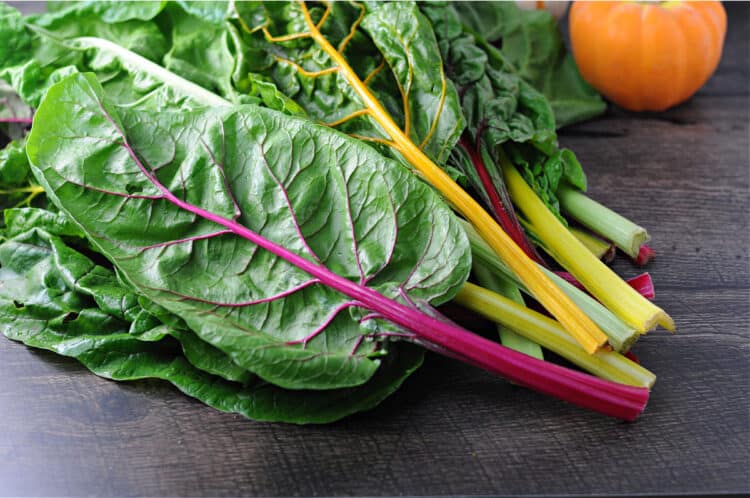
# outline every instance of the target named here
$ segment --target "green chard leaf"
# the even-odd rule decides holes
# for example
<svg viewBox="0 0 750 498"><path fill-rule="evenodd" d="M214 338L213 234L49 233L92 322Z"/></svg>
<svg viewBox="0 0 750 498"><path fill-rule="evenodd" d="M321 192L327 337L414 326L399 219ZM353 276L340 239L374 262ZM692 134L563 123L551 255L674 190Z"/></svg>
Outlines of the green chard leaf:
<svg viewBox="0 0 750 498"><path fill-rule="evenodd" d="M25 139L18 141L12 141L6 145L4 149L0 150L0 188L7 189L15 187L28 185L31 179L31 173L25 151Z"/></svg>
<svg viewBox="0 0 750 498"><path fill-rule="evenodd" d="M136 13L146 17L140 2L131 3L136 12L126 16L126 4L93 2L73 4L60 10L24 18L17 10L5 5L0 6L0 40L7 42L0 50L0 78L9 83L27 105L37 108L47 88L64 77L76 71L97 71L101 80L114 89L118 84L132 101L153 91L154 83L148 78L140 80L137 73L131 73L127 78L127 85L123 84L121 72L138 71L125 61L119 61L117 56L106 49L112 46L117 47L117 53L127 53L139 58L160 60L168 48L166 39L154 21L140 19ZM156 15L159 10L147 9L150 15ZM109 15L111 10L120 12Z"/></svg>
<svg viewBox="0 0 750 498"><path fill-rule="evenodd" d="M187 13L195 17L216 25L222 25L231 13L231 2L227 1L209 1L205 0L195 1L177 0L175 3L183 10Z"/></svg>
<svg viewBox="0 0 750 498"><path fill-rule="evenodd" d="M530 142L541 150L550 151L556 147L556 135L554 129L554 116L545 98L513 72L512 67L502 58L492 57L486 48L479 45L473 36L464 32L458 16L459 7L449 4L426 4L422 10L432 22L444 60L449 69L448 74L459 90L463 110L467 123L467 129L473 137L485 134L492 145L500 145L508 141L519 142Z"/></svg>
<svg viewBox="0 0 750 498"><path fill-rule="evenodd" d="M139 0L135 1L125 0L114 2L88 1L53 1L47 2L47 11L53 14L54 18L67 17L73 18L78 17L79 21L90 21L92 17L94 22L119 23L134 20L148 21L156 17L163 9L168 2L162 1L151 1Z"/></svg>
<svg viewBox="0 0 750 498"><path fill-rule="evenodd" d="M461 133L464 123L454 86L445 76L438 47L429 22L413 2L379 3L332 2L327 6L315 3L304 6L297 2L239 2L234 4L237 30L243 39L242 71L264 75L278 86L279 90L294 100L313 119L377 145L388 137L349 83L339 67L314 39L304 35L307 31L303 11L309 8L309 14L317 23L323 37L334 46L410 139L438 164L444 164ZM380 151L400 159L399 154L384 145Z"/></svg>
<svg viewBox="0 0 750 498"><path fill-rule="evenodd" d="M162 61L165 68L235 103L242 102L241 94L234 88L237 61L236 53L240 50L237 46L238 38L233 27L223 21L229 5L219 2L196 2L180 2L180 7L171 4L167 10L172 46ZM254 100L244 100L245 103L258 103Z"/></svg>
<svg viewBox="0 0 750 498"><path fill-rule="evenodd" d="M446 75L431 25L414 3L405 2L401 3L370 3L361 27L370 37L385 59L395 78L403 104L403 121L410 129L408 136L439 164L443 164L464 128L457 92Z"/></svg>
<svg viewBox="0 0 750 498"><path fill-rule="evenodd" d="M28 229L29 216L13 216L12 210L6 213L6 236L11 238L2 245L4 259L3 266L7 271L2 278L3 298L24 305L38 298L49 299L67 314L60 323L73 330L76 324L64 325L74 320L78 314L84 313L91 317L106 317L106 322L113 325L117 331L123 328L133 337L143 341L158 341L169 335L179 340L185 355L194 366L229 380L244 382L251 376L217 349L196 338L177 317L170 317L171 327L166 327L161 321L161 317L140 306L139 298L119 282L113 271L97 264L64 241L60 236L81 235L73 230L69 219L56 225L47 222L48 232L40 224ZM33 211L36 219L59 219L65 216L36 209L22 211ZM25 278L19 278L15 274L23 271L24 266L30 268ZM25 285L13 285L21 281Z"/></svg>
<svg viewBox="0 0 750 498"><path fill-rule="evenodd" d="M97 37L109 40L150 60L159 62L167 51L168 41L155 22L151 22L163 11L165 2L128 1L108 2L95 1L91 2L71 3L61 9L27 17L24 21L52 34L61 39L80 37Z"/></svg>
<svg viewBox="0 0 750 498"><path fill-rule="evenodd" d="M0 331L10 339L77 359L97 375L116 380L131 380L153 378L166 380L186 394L222 411L239 413L251 419L300 423L323 423L333 421L355 412L372 408L398 388L405 378L421 364L423 353L418 347L405 346L386 357L376 375L365 385L357 388L323 391L288 391L266 383L235 364L222 352L202 341L190 330L164 325L146 310L133 304L132 294L120 287L123 300L129 302L132 320L124 319L121 313L112 314L96 306L88 290L76 287L71 278L88 268L89 274L96 274L101 287L108 286L110 293L119 287L112 271L92 263L87 257L67 246L62 239L39 228L33 228L0 243ZM16 233L22 228L9 220Z"/></svg>
<svg viewBox="0 0 750 498"><path fill-rule="evenodd" d="M242 70L244 63L239 37L234 27L223 20L229 5L221 2L142 3L86 2L67 5L51 13L23 18L18 11L6 6L0 6L0 36L11 40L13 51L5 54L0 47L0 79L6 79L27 104L37 108L48 87L74 72L93 72L111 98L120 105L159 109L180 107L190 109L200 106L220 106L235 103L253 103L295 115L305 115L304 110L282 93L266 78ZM138 33L151 33L154 41L145 36L138 38Z"/></svg>
<svg viewBox="0 0 750 498"><path fill-rule="evenodd" d="M549 101L554 112L557 128L598 116L606 110L606 104L599 94L583 80L570 53L566 49L556 19L546 10L526 10L518 8L513 2L499 2L480 1L464 3L457 11L465 25L490 43L500 44L503 57L512 65L520 76L543 94Z"/></svg>
<svg viewBox="0 0 750 498"><path fill-rule="evenodd" d="M553 111L545 96L524 80L502 53L484 41L478 34L469 32L462 23L463 5L459 8L454 4L425 4L421 8L433 24L443 56L449 69L448 74L459 89L463 109L467 122L467 132L461 142L461 146L454 149L449 164L458 169L467 177L490 209L497 213L503 209L512 211L512 205L507 195L497 161L498 150L502 149L520 170L526 180L550 209L565 223L559 212L559 203L555 191L562 180L577 188L585 191L586 181L583 170L571 151L558 148ZM486 178L479 173L476 156L472 159L470 148L477 149ZM502 223L507 230L520 232L520 227L506 227L513 219ZM497 8L501 11L516 8L510 5ZM498 199L504 208L498 208L492 199ZM482 6L475 6L471 9L481 10ZM485 31L492 27L490 22Z"/></svg>
<svg viewBox="0 0 750 498"><path fill-rule="evenodd" d="M236 364L281 387L293 389L331 389L365 384L379 368L382 353L396 347L378 334L392 330L355 301L276 254L256 244L277 244L305 263L389 297L440 304L452 298L468 276L471 258L465 234L441 199L406 170L357 141L305 121L253 106L174 112L139 111L114 107L93 75L73 75L49 90L26 146L35 175L55 204L81 227L96 248L115 264L121 277L140 294L181 317L200 338L228 354ZM240 237L223 226L256 233L260 240Z"/></svg>

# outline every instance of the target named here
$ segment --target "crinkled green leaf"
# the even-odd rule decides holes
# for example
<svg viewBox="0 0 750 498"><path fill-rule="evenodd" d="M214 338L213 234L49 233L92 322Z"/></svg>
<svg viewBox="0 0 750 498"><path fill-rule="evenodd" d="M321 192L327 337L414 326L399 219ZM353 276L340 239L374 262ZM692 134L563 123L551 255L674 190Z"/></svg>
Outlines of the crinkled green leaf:
<svg viewBox="0 0 750 498"><path fill-rule="evenodd" d="M425 4L421 8L432 22L445 60L450 69L448 73L460 90L462 107L467 120L466 146L479 148L483 155L484 166L503 205L510 207L496 157L499 148L503 149L547 206L565 223L559 212L559 204L555 191L563 179L577 188L586 190L586 179L583 170L571 151L558 148L553 111L544 95L532 87L506 58L505 51L501 52L487 43L479 34L469 32L461 21L472 12L504 12L517 8L511 5L497 7L497 11L491 6L473 5L464 13L465 5L449 4ZM453 152L449 164L463 172L487 205L492 207L487 185L482 181L476 167L463 147L457 147ZM493 23L488 23L482 31L494 36Z"/></svg>
<svg viewBox="0 0 750 498"><path fill-rule="evenodd" d="M36 108L48 87L75 72L93 71L111 98L120 105L155 109L229 105L233 103L255 103L290 114L303 115L304 111L288 97L276 89L272 82L243 71L244 59L236 29L229 24L212 22L210 17L199 17L203 9L226 10L228 5L193 5L192 1L165 6L159 3L143 6L138 1L131 5L133 12L115 3L92 2L72 5L50 14L23 18L18 11L6 6L0 7L0 36L13 40L14 52L6 55L0 47L0 79L7 80L24 101ZM161 42L151 42L146 36L138 38L140 32L150 33L162 38ZM129 23L137 23L138 29L130 29ZM157 60L158 64L146 59L142 55ZM139 39L142 43L128 42Z"/></svg>
<svg viewBox="0 0 750 498"><path fill-rule="evenodd" d="M90 299L71 288L60 273L70 271L70 263L64 255L72 253L56 251L52 243L61 244L61 240L37 228L0 244L0 331L11 339L77 359L96 374L117 380L159 378L170 382L184 392L219 410L239 413L256 420L316 423L330 422L355 412L372 408L398 388L405 378L421 364L423 354L419 349L406 346L390 355L370 382L358 388L327 391L287 391L264 382L233 364L226 355L199 339L189 330L168 328L153 319L141 318L149 314L142 308L131 324L92 306ZM149 321L152 328L144 329L137 324ZM114 282L114 275L109 271L109 279ZM166 336L177 338L177 343ZM86 258L77 252L77 258Z"/></svg>
<svg viewBox="0 0 750 498"><path fill-rule="evenodd" d="M37 107L44 93L48 87L76 70L98 70L100 80L115 86L119 81L118 70L133 69L128 67L118 68L116 59L95 45L72 42L78 39L101 39L116 44L123 51L140 55L153 60L161 60L167 50L167 39L152 18L162 10L158 2L149 7L147 3L135 2L127 5L119 2L92 2L73 4L57 11L31 16L25 18L16 10L4 5L0 8L0 40L4 38L11 47L6 55L6 47L0 48L0 79L5 79L29 106ZM140 81L137 73L128 76L129 96L148 94L150 81ZM128 14L128 9L135 10Z"/></svg>
<svg viewBox="0 0 750 498"><path fill-rule="evenodd" d="M169 334L180 341L184 353L192 365L203 370L229 380L247 382L250 378L250 373L236 365L229 357L217 349L202 341L189 331L182 321L176 318L170 320L170 327L165 327L157 316L141 307L138 297L120 284L112 271L95 263L56 237L49 237L48 241L54 266L58 275L68 288L93 300L101 311L112 317L130 323L129 333L140 340L159 341Z"/></svg>
<svg viewBox="0 0 750 498"><path fill-rule="evenodd" d="M464 123L456 90L446 75L435 36L430 23L413 2L385 3L370 2L367 7L367 14L362 21L362 29L368 34L387 62L399 87L399 93L407 97L411 139L439 164L444 163L463 130Z"/></svg>
<svg viewBox="0 0 750 498"><path fill-rule="evenodd" d="M234 54L237 50L227 24L221 23L217 24L208 19L191 14L180 8L172 8L168 11L171 27L172 46L163 61L165 68L230 100L237 101L239 96L233 87L233 78L236 61ZM200 2L189 2L194 5Z"/></svg>
<svg viewBox="0 0 750 498"><path fill-rule="evenodd" d="M3 3L0 6L0 79L8 83L12 89L27 105L36 106L41 98L42 93L47 86L42 83L57 69L55 62L65 57L65 53L55 54L49 54L39 49L37 37L29 30L23 16L15 9ZM35 57L38 51L39 60Z"/></svg>
<svg viewBox="0 0 750 498"><path fill-rule="evenodd" d="M76 75L53 87L37 113L37 123L30 134L27 149L35 174L53 201L79 224L100 252L106 255L139 293L181 317L204 340L224 351L238 364L273 383L288 388L333 388L363 384L376 372L380 360L370 355L388 344L360 340L363 334L373 335L372 327L361 328L359 307L342 294L315 281L303 270L239 237L230 234L205 217L198 217L160 198L157 188L132 157L131 152L155 172L162 184L182 200L226 219L233 219L271 241L341 275L394 298L405 292L413 299L439 304L451 298L466 279L470 264L469 247L461 227L439 197L406 170L357 141L325 128L254 106L198 110L191 112L149 112L114 108L92 75Z"/></svg>
<svg viewBox="0 0 750 498"><path fill-rule="evenodd" d="M271 81L259 75L242 70L244 62L240 38L236 28L225 20L229 7L228 2L179 2L169 5L161 24L169 27L169 37L173 41L170 49L163 59L163 66L169 71L203 87L235 104L257 104L292 115L305 115L304 111L291 99L278 90Z"/></svg>
<svg viewBox="0 0 750 498"><path fill-rule="evenodd" d="M76 71L95 71L112 96L121 96L120 101L124 103L147 99L154 94L158 94L159 78L154 78L148 66L151 62L132 51L99 37L76 37L66 38L66 30L70 33L85 32L85 29L79 29L74 14L67 14L65 9L54 14L68 21L57 28L62 30L58 33L46 28L42 28L31 22L34 18L23 18L19 12L3 4L0 8L0 36L14 38L24 50L15 50L12 57L0 57L0 79L5 79L28 105L37 108L48 87ZM181 94L171 95L164 91L161 99L151 98L162 102L171 98L173 105L180 101ZM37 22L51 20L42 16ZM1 47L0 56L4 55Z"/></svg>
<svg viewBox="0 0 750 498"><path fill-rule="evenodd" d="M108 23L119 23L134 20L148 21L156 17L163 9L167 3L163 1L149 1L141 0L135 1L120 0L111 2L103 1L84 1L72 2L68 1L58 2L47 2L47 10L57 16L65 15L70 12L82 20L94 17Z"/></svg>
<svg viewBox="0 0 750 498"><path fill-rule="evenodd" d="M167 51L168 41L153 19L163 11L165 2L130 2L126 1L108 2L95 1L93 2L71 3L67 8L26 17L26 23L39 27L62 39L78 37L97 37L107 39L127 49L154 61L160 61Z"/></svg>
<svg viewBox="0 0 750 498"><path fill-rule="evenodd" d="M237 88L243 93L243 97L252 96L256 96L259 100L259 104L270 109L276 110L285 114L304 117L308 114L294 101L278 90L274 84L266 78L258 74L248 73L244 78L237 82Z"/></svg>
<svg viewBox="0 0 750 498"><path fill-rule="evenodd" d="M207 22L219 25L223 24L230 14L230 2L226 1L194 1L178 0L176 3L180 6L182 10L195 17L203 20Z"/></svg>
<svg viewBox="0 0 750 498"><path fill-rule="evenodd" d="M32 50L32 39L27 32L24 20L19 11L4 3L0 3L0 63L3 67L15 65L27 61Z"/></svg>
<svg viewBox="0 0 750 498"><path fill-rule="evenodd" d="M458 13L464 7L451 4L426 4L422 9L433 23L443 56L449 69L448 74L460 91L462 108L467 121L467 127L473 137L481 133L493 147L508 142L529 142L539 149L549 152L556 148L556 135L554 129L554 117L545 97L522 80L504 60L495 53L488 52L489 48L478 43L472 35L464 33Z"/></svg>
<svg viewBox="0 0 750 498"><path fill-rule="evenodd" d="M30 105L37 107L46 88L75 71L94 71L110 96L120 103L162 108L185 97L127 54L129 48L149 58L160 61L171 71L235 103L256 103L294 114L306 113L324 123L334 123L363 108L361 100L339 75L331 74L313 78L299 74L294 66L281 60L289 59L313 71L330 65L328 58L315 44L297 42L280 47L265 41L261 32L239 34L244 28L268 22L283 31L300 27L300 6L296 3L237 2L236 9L241 20L233 25L222 20L227 16L228 3L178 2L163 8L162 4L117 6L92 2L72 5L57 11L25 20L9 7L11 31L0 24L0 32L16 31L15 40L26 48L14 63L0 64L0 78L7 79ZM412 3L383 5L372 4L348 43L345 54L363 80L387 59L387 67L370 80L371 88L393 117L409 132L410 137L438 162L443 164L464 126L455 89L450 81L444 79L439 53L429 23ZM345 40L364 12L358 4L335 3L323 31L337 45ZM363 115L336 126L344 132L365 136L382 137L381 127L368 116ZM171 41L171 46L149 41L151 34ZM42 26L51 34L30 31L27 24ZM102 39L121 45L115 52ZM384 151L399 159L398 155L384 147ZM311 8L318 16L321 7ZM407 125L404 109L410 114Z"/></svg>
<svg viewBox="0 0 750 498"><path fill-rule="evenodd" d="M172 347L160 344L156 347L138 340L126 333L99 336L94 334L59 335L34 318L16 318L13 304L0 302L0 328L6 336L31 346L50 350L62 355L74 357L97 375L116 380L126 381L152 378L166 380L183 392L220 411L236 413L257 421L286 422L301 424L333 422L354 413L371 409L395 391L422 362L422 350L408 345L385 358L382 368L368 383L361 387L323 391L295 391L285 390L259 380L245 384L230 382L194 367Z"/></svg>
<svg viewBox="0 0 750 498"><path fill-rule="evenodd" d="M582 79L572 56L566 49L555 18L546 10L526 10L518 8L513 2L494 2L481 1L463 3L457 11L466 25L490 42L499 44L503 55L514 67L520 76L547 97L554 112L557 128L598 116L606 110L606 104L598 93Z"/></svg>
<svg viewBox="0 0 750 498"><path fill-rule="evenodd" d="M0 280L3 288L0 297L26 305L42 305L45 299L51 301L46 310L54 313L57 308L66 315L55 319L60 323L56 331L63 332L76 329L81 323L92 324L97 333L125 330L133 337L143 341L158 341L169 335L178 339L187 358L196 367L229 380L244 382L250 379L250 374L218 350L199 340L189 332L179 319L172 320L169 327L165 326L158 317L140 306L138 297L119 283L112 270L96 264L86 256L68 245L59 237L51 234L37 226L26 232L22 232L2 244L0 255L5 272ZM109 328L101 329L97 319L107 323ZM17 226L8 233L19 231ZM72 324L68 322L79 320Z"/></svg>
<svg viewBox="0 0 750 498"><path fill-rule="evenodd" d="M45 197L38 186L34 185L35 181L32 176L25 149L25 138L18 141L11 141L4 149L0 149L0 209L24 206L46 206Z"/></svg>
<svg viewBox="0 0 750 498"><path fill-rule="evenodd" d="M366 82L377 99L414 142L439 164L443 164L462 131L464 123L454 86L444 75L440 54L430 24L413 2L359 4L352 2L332 2L330 13L320 27L321 33L333 46L338 48L359 78ZM354 114L366 107L328 55L310 38L294 36L308 31L298 2L237 2L235 6L236 25L243 38L244 70L271 78L281 91L296 101L312 118L350 134L381 139L386 138L379 124L368 114ZM325 5L312 3L308 5L312 19L320 21L325 12ZM263 31L264 25L272 37L293 37L289 40L267 40ZM386 146L383 152L399 157Z"/></svg>

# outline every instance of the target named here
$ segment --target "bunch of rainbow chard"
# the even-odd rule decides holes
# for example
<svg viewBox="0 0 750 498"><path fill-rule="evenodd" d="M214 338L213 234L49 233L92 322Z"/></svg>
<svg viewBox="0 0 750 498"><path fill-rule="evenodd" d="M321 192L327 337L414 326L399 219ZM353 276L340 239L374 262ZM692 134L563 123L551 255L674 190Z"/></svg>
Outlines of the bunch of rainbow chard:
<svg viewBox="0 0 750 498"><path fill-rule="evenodd" d="M450 4L248 2L53 3L46 14L24 17L10 7L0 5L0 121L10 142L0 153L0 186L4 211L0 249L0 326L7 338L76 358L96 374L118 380L161 378L211 406L255 419L307 423L328 422L377 405L422 364L424 349L451 356L536 390L607 415L632 420L644 409L655 375L623 356L639 335L658 325L673 328L670 317L636 291L643 281L625 283L598 259L613 243L635 258L643 250L646 232L585 196L586 178L572 151L557 148L556 126L598 115L605 105L580 79L549 15L521 12L508 4L473 4L458 11ZM452 300L498 323L501 343L477 335L444 319L435 307ZM543 348L570 360L585 373L543 361ZM527 309L523 299L535 299L549 314ZM517 37L535 37L548 43L516 43ZM544 54L528 54L518 46L548 49ZM476 199L456 183L472 185ZM565 270L556 273L545 253ZM541 69L522 62L546 60Z"/></svg>

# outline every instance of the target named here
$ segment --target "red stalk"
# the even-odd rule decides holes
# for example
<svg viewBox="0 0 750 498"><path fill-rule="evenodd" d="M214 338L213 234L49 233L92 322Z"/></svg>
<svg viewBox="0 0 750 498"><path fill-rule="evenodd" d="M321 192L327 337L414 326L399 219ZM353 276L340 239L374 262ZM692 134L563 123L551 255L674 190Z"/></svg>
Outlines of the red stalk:
<svg viewBox="0 0 750 498"><path fill-rule="evenodd" d="M644 273L626 280L626 282L640 294L647 299L654 299L655 295L655 289L652 278L648 272ZM586 291L586 290L577 280L572 274L564 271L557 271L556 274L568 282L580 289Z"/></svg>
<svg viewBox="0 0 750 498"><path fill-rule="evenodd" d="M527 255L532 260L546 267L546 265L528 240L513 210L512 206L509 202L503 203L498 192L498 190L493 182L479 151L479 144L475 147L472 146L465 132L457 144L466 151L479 177L483 187L488 196L492 214L505 231Z"/></svg>
<svg viewBox="0 0 750 498"><path fill-rule="evenodd" d="M656 255L655 251L651 247L644 243L640 248L637 257L634 261L637 266L643 266L650 262Z"/></svg>
<svg viewBox="0 0 750 498"><path fill-rule="evenodd" d="M635 277L628 279L627 283L636 290L647 299L655 299L655 288L653 282L649 273L646 272Z"/></svg>

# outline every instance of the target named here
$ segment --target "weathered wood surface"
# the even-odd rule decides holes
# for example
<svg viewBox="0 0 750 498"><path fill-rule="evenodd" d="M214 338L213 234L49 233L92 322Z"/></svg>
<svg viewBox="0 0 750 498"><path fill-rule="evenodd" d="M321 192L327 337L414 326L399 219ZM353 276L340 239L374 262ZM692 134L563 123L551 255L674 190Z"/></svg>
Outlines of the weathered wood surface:
<svg viewBox="0 0 750 498"><path fill-rule="evenodd" d="M660 330L639 341L634 351L659 378L644 416L634 424L618 423L508 384L470 367L435 356L399 392L376 409L329 426L309 427L256 423L209 409L162 383L144 382L117 384L93 376L76 362L0 339L0 495L475 495L635 495L750 492L749 354L750 288L750 185L748 71L750 63L748 5L731 4L726 53L718 73L695 99L665 114L644 116L613 109L604 118L571 128L562 134L561 142L576 151L588 171L592 196L649 227L658 257L649 268L657 285L657 300L676 320L680 331L673 337ZM621 274L634 275L640 271L621 258L614 266Z"/></svg>

